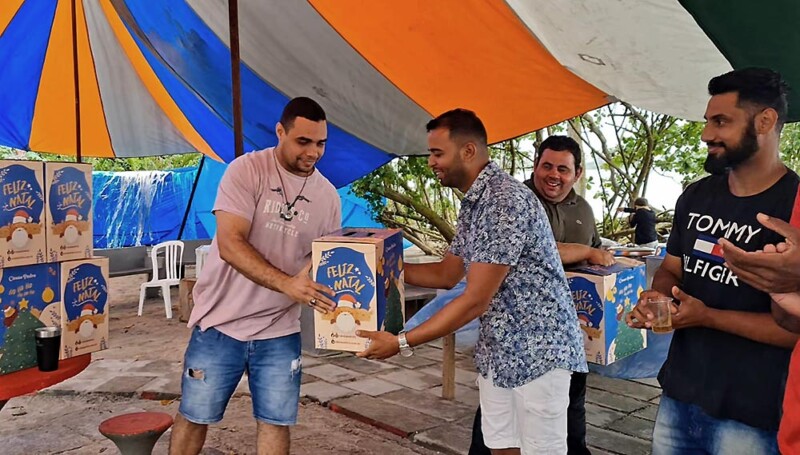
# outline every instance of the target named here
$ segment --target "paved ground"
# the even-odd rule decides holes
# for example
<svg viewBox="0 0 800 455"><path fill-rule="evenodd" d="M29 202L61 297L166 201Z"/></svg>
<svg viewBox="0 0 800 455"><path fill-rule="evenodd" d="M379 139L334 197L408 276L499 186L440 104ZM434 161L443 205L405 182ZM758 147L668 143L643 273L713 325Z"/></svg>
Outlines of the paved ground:
<svg viewBox="0 0 800 455"><path fill-rule="evenodd" d="M398 357L381 362L360 359L348 354L318 357L305 356L300 423L292 432L293 453L400 454L466 453L478 395L475 383L476 374L469 353L457 352L456 401L441 400L441 350L435 343L418 349L413 357L406 359ZM78 376L34 395L12 399L0 413L0 452L5 454L56 453L99 453L113 448L112 444L96 431L99 423L110 416L138 410L160 410L175 414L180 396L181 359L190 333L182 322L164 319L163 302L158 298L146 300L144 317L136 317L138 286L145 277L112 278L111 349L93 355L92 364ZM587 397L588 440L594 453L643 454L650 452L650 438L660 392L654 380L624 381L590 375ZM204 453L254 453L255 427L251 417L248 385L243 379L222 423L212 426ZM166 453L166 435L157 446L156 453Z"/></svg>

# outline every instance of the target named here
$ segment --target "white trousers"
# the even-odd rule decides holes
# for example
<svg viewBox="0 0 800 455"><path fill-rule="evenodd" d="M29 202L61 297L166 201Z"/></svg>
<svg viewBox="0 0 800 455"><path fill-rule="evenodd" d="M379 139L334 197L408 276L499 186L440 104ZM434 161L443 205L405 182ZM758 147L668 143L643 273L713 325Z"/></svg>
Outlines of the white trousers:
<svg viewBox="0 0 800 455"><path fill-rule="evenodd" d="M567 413L571 372L563 369L555 369L528 383L512 389L496 387L491 380L478 376L483 435L486 446L491 449L520 447L522 455L548 455L552 454L562 455L567 453Z"/></svg>

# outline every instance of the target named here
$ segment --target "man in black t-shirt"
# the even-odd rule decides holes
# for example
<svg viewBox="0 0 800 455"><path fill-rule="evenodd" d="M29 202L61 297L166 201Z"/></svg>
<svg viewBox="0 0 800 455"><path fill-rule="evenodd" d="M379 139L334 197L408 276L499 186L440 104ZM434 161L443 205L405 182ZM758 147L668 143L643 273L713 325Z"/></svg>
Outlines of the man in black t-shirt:
<svg viewBox="0 0 800 455"><path fill-rule="evenodd" d="M634 208L620 208L619 210L624 212L631 213L629 221L630 226L635 229L633 240L636 245L653 248L657 247L656 218L655 212L649 207L647 199L640 197L634 201Z"/></svg>
<svg viewBox="0 0 800 455"><path fill-rule="evenodd" d="M677 202L672 232L669 238L666 258L653 279L653 289L645 292L626 320L633 327L651 327L652 313L647 306L647 297L666 295L674 297L672 324L675 331L667 359L659 375L663 391L653 435L653 453L767 454L778 453L776 438L790 354L797 336L779 326L771 317L771 297L739 279L725 264L718 241L723 238L746 251L755 251L783 240L779 235L762 227L755 217L760 212L789 221L800 178L781 162L779 154L780 132L787 116L786 85L778 74L770 70L749 68L735 71L713 78L709 84L710 99L706 111L706 123L701 138L708 146L705 168L711 175L688 187Z"/></svg>

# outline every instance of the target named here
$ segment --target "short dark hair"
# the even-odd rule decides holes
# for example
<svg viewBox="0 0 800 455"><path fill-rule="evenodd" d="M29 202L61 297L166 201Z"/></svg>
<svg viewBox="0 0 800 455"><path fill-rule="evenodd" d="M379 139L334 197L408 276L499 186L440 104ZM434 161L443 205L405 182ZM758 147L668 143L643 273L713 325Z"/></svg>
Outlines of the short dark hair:
<svg viewBox="0 0 800 455"><path fill-rule="evenodd" d="M642 197L639 197L635 199L634 204L636 206L648 206L648 201L646 198Z"/></svg>
<svg viewBox="0 0 800 455"><path fill-rule="evenodd" d="M290 130L293 126L294 122L297 117L301 117L314 122L326 121L326 115L322 107L315 101L307 97L296 97L289 101L284 108L279 121L286 131Z"/></svg>
<svg viewBox="0 0 800 455"><path fill-rule="evenodd" d="M733 92L738 92L738 105L749 104L762 109L773 108L778 114L777 126L778 132L787 120L788 110L788 104L787 95L790 90L789 86L783 79L780 73L766 68L755 68L751 67L732 71L713 78L709 81L708 91L711 96Z"/></svg>
<svg viewBox="0 0 800 455"><path fill-rule="evenodd" d="M567 136L559 135L553 135L545 139L539 146L536 153L534 166L538 165L539 161L544 150L548 149L559 152L567 151L573 154L576 171L581 168L582 162L582 156L579 144L573 139Z"/></svg>
<svg viewBox="0 0 800 455"><path fill-rule="evenodd" d="M461 108L457 108L441 114L426 124L427 133L439 128L444 128L448 129L451 139L457 137L462 138L469 137L478 140L480 146L487 146L488 140L486 130L482 122L473 111Z"/></svg>

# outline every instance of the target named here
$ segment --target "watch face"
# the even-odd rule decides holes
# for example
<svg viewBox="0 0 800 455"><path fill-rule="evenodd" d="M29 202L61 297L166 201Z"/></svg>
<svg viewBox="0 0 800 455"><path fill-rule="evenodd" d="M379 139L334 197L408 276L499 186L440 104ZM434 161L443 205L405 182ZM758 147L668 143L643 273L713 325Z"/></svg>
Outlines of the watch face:
<svg viewBox="0 0 800 455"><path fill-rule="evenodd" d="M410 357L413 355L413 351L411 348L407 348L405 349L401 349L400 351L400 355L403 357Z"/></svg>

